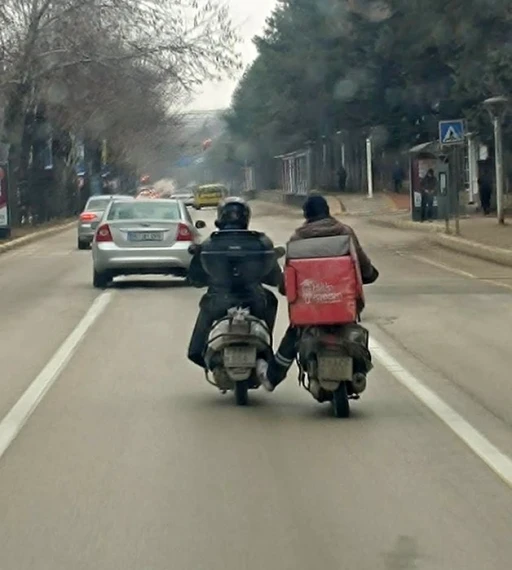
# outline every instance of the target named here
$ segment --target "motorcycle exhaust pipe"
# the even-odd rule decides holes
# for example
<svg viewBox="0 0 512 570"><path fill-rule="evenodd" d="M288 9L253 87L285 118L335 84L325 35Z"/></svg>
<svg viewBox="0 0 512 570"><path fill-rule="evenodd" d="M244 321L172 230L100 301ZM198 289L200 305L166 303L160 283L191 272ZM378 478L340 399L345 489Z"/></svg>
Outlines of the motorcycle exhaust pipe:
<svg viewBox="0 0 512 570"><path fill-rule="evenodd" d="M361 373L357 373L353 375L352 381L352 385L355 393L358 394L362 393L366 388L367 386L367 382L366 375L365 375Z"/></svg>

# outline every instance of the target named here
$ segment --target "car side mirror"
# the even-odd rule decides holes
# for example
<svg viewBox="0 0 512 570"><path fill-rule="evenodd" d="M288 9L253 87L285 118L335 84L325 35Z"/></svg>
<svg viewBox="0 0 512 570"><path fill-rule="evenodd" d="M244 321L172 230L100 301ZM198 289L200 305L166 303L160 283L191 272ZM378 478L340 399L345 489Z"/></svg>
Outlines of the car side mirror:
<svg viewBox="0 0 512 570"><path fill-rule="evenodd" d="M286 255L286 250L284 247L280 246L276 247L274 249L277 259L280 259Z"/></svg>
<svg viewBox="0 0 512 570"><path fill-rule="evenodd" d="M91 223L91 229L95 230L97 229L99 225L99 221L96 221Z"/></svg>
<svg viewBox="0 0 512 570"><path fill-rule="evenodd" d="M199 250L199 246L196 244L191 244L188 248L188 253L191 255L195 255Z"/></svg>
<svg viewBox="0 0 512 570"><path fill-rule="evenodd" d="M197 222L196 220L195 227L198 229L202 229L206 227L206 223L204 221L200 220L198 220Z"/></svg>

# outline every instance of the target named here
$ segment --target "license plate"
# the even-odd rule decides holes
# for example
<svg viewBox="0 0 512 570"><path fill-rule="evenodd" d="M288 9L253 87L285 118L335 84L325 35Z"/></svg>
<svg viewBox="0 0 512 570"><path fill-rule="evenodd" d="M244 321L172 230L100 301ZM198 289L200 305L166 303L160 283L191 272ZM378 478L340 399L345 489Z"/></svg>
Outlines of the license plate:
<svg viewBox="0 0 512 570"><path fill-rule="evenodd" d="M319 356L318 361L318 376L319 380L348 381L352 379L353 373L353 361L351 357L341 356Z"/></svg>
<svg viewBox="0 0 512 570"><path fill-rule="evenodd" d="M256 347L230 347L224 349L223 355L224 357L224 366L227 368L238 368L253 367L256 362Z"/></svg>
<svg viewBox="0 0 512 570"><path fill-rule="evenodd" d="M157 241L163 241L163 234L160 232L128 232L128 240L134 242Z"/></svg>

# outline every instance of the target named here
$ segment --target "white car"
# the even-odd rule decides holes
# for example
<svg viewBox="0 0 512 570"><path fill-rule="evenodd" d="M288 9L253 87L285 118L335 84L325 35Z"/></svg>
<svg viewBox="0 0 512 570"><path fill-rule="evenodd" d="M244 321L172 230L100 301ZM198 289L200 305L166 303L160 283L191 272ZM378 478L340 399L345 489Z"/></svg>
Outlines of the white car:
<svg viewBox="0 0 512 570"><path fill-rule="evenodd" d="M192 256L189 252L190 245L200 243L199 230L207 226L202 220L194 223L183 201L172 199L149 199L128 202L115 200L110 203L96 229L92 246L93 270L93 286L99 288L104 288L117 276L122 275L153 274L178 276L186 279Z"/></svg>

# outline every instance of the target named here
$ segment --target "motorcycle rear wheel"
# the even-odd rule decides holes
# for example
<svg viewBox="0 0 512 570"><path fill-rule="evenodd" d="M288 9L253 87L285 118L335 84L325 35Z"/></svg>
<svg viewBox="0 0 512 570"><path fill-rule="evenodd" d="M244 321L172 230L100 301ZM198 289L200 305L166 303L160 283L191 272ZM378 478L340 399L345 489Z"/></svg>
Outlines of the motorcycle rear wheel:
<svg viewBox="0 0 512 570"><path fill-rule="evenodd" d="M235 394L235 401L238 406L248 406L248 395L249 383L246 379L245 381L241 381L235 382L234 392Z"/></svg>
<svg viewBox="0 0 512 570"><path fill-rule="evenodd" d="M350 415L350 408L346 382L341 382L337 390L333 392L333 396L332 403L334 414L336 418L348 418Z"/></svg>

